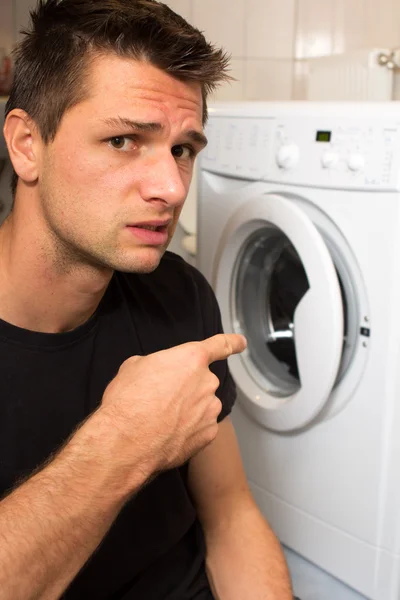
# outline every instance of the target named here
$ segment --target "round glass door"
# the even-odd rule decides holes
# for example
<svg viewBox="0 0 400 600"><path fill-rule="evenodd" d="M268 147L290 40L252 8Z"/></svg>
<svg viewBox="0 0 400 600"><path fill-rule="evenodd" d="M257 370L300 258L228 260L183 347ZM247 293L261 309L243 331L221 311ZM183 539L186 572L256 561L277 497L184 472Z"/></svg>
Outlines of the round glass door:
<svg viewBox="0 0 400 600"><path fill-rule="evenodd" d="M244 334L248 341L247 349L242 354L229 357L232 374L241 392L240 397L244 407L262 425L277 431L291 431L303 427L312 421L326 404L338 378L343 350L344 328L344 309L340 284L331 255L322 237L308 216L294 203L283 197L268 194L246 201L230 218L223 232L217 256L214 281L225 331L233 331Z"/></svg>

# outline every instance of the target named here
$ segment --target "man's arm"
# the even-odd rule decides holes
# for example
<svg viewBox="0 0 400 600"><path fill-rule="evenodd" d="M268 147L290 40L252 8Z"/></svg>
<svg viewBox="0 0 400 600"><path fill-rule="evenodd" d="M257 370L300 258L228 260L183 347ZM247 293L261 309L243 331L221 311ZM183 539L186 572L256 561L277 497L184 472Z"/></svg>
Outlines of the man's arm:
<svg viewBox="0 0 400 600"><path fill-rule="evenodd" d="M221 334L200 342L189 343L143 357L132 357L122 364L118 373L104 393L101 407L82 425L65 446L48 464L0 502L0 600L57 600L99 544L124 504L154 473L178 466L213 440L218 430L217 419L222 402L214 395L220 381L209 369L209 364L243 350L246 342L241 336Z"/></svg>
<svg viewBox="0 0 400 600"><path fill-rule="evenodd" d="M293 600L289 574L282 550L277 539L258 509L249 490L232 424L229 418L225 418L220 424L218 433L214 441L191 460L189 470L189 483L205 533L207 549L207 570L213 593L217 600Z"/></svg>
<svg viewBox="0 0 400 600"><path fill-rule="evenodd" d="M45 467L16 489L0 503L0 600L54 600L58 598L99 544L126 500L134 487L130 479L134 470L137 475L137 489L144 483L146 476L140 468L124 470L110 459L119 443L117 438L101 419L96 417L85 423L60 453Z"/></svg>

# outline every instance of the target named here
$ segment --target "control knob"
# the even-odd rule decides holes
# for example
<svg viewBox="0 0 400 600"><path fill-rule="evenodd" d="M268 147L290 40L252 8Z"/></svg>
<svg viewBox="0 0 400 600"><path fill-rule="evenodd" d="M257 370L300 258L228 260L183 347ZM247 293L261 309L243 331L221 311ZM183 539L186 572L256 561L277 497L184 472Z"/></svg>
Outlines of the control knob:
<svg viewBox="0 0 400 600"><path fill-rule="evenodd" d="M337 163L339 159L339 155L335 152L331 151L327 150L329 151L324 152L321 158L321 163L323 167L323 168L328 169L335 166Z"/></svg>
<svg viewBox="0 0 400 600"><path fill-rule="evenodd" d="M277 153L276 157L276 161L279 167L283 169L289 169L293 167L298 163L299 159L299 147L293 143L289 143L281 146Z"/></svg>
<svg viewBox="0 0 400 600"><path fill-rule="evenodd" d="M348 158L347 163L348 167L351 171L358 172L363 170L365 166L365 159L363 155L356 153L355 154L351 154Z"/></svg>

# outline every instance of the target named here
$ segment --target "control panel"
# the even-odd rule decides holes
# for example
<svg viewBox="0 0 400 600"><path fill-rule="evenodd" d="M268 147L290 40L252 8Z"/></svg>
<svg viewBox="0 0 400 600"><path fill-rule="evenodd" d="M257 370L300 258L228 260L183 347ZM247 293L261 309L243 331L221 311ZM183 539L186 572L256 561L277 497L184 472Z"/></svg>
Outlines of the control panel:
<svg viewBox="0 0 400 600"><path fill-rule="evenodd" d="M240 178L323 188L400 190L400 112L398 118L379 116L375 113L370 117L320 115L255 117L211 116L206 131L209 143L202 157L202 168L218 173Z"/></svg>
<svg viewBox="0 0 400 600"><path fill-rule="evenodd" d="M226 118L222 117L216 118L210 117L206 130L208 144L201 155L203 168L207 168L215 172L242 178L260 180L266 178L268 174L268 163L267 158L272 151L274 119L264 118Z"/></svg>

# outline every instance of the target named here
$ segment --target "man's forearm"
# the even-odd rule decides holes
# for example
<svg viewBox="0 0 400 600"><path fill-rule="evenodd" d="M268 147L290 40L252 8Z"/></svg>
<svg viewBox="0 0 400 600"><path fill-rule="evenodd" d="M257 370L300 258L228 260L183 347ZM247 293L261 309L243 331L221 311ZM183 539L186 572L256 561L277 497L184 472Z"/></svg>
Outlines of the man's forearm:
<svg viewBox="0 0 400 600"><path fill-rule="evenodd" d="M232 509L232 513L213 528L206 530L207 554L207 571L216 600L293 600L290 578L284 556L278 540L252 501L247 508L238 504L238 510Z"/></svg>
<svg viewBox="0 0 400 600"><path fill-rule="evenodd" d="M132 475L117 466L112 459L114 440L110 440L110 430L96 416L79 430L61 452L46 466L0 502L0 600L57 600L99 544L129 496L128 490L135 491L135 485L130 481L128 486L126 482ZM145 482L146 475L138 472L136 489Z"/></svg>

